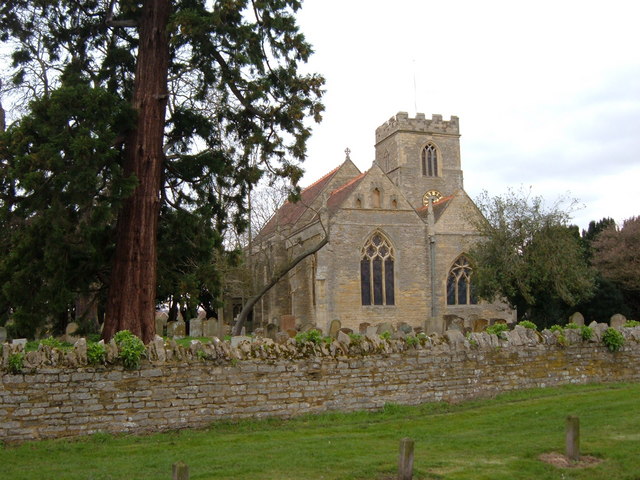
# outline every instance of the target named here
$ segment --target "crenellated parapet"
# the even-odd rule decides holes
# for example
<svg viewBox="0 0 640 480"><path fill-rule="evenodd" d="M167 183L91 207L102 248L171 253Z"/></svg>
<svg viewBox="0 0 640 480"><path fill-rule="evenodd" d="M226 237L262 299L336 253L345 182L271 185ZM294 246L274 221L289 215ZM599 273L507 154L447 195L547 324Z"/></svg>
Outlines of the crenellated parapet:
<svg viewBox="0 0 640 480"><path fill-rule="evenodd" d="M443 120L442 115L437 114L433 114L431 119L427 119L423 113L417 113L415 118L410 118L407 112L399 112L382 125L376 129L376 143L380 142L394 133L401 131L423 132L427 133L438 134L459 135L459 118L453 115L449 121Z"/></svg>

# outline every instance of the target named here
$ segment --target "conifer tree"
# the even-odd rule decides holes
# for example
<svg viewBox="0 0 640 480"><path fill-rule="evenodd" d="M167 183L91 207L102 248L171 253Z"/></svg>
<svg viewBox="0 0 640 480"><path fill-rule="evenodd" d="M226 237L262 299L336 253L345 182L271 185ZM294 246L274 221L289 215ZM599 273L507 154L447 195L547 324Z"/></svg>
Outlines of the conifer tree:
<svg viewBox="0 0 640 480"><path fill-rule="evenodd" d="M111 208L100 220L117 217L114 239L115 250L105 282L109 288L104 334L108 340L117 330L128 329L148 341L154 334L158 224L162 212L203 222L202 229L211 244L231 223L241 227L246 223L244 199L249 188L265 174L288 177L295 186L303 173L298 163L304 159L306 141L311 131L307 119L320 120L323 78L299 73L301 63L306 62L312 50L296 26L295 13L302 5L297 0L174 0L119 1L77 0L50 1L6 0L0 8L0 39L13 45L12 85L51 99L59 89L80 85L114 97L114 108L122 110L122 103L131 110L130 120L110 126L108 156L121 188L90 197L90 203L102 200ZM2 207L8 219L30 195L20 176L2 178ZM2 176L19 155L33 157L32 147L48 140L38 137L20 151L15 144L22 120L6 132L2 147ZM98 176L93 166L85 168L74 154L65 156L73 175ZM15 310L14 282L4 284L4 302ZM61 278L42 275L42 282L55 286L69 277L61 273ZM98 134L85 128L87 142ZM258 162L249 161L258 152ZM21 171L28 179L32 172Z"/></svg>

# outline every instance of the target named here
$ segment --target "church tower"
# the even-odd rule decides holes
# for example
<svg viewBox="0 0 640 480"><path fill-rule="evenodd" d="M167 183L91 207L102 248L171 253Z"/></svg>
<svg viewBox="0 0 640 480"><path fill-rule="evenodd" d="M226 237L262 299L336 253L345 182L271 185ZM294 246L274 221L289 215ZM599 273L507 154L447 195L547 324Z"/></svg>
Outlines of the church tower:
<svg viewBox="0 0 640 480"><path fill-rule="evenodd" d="M400 112L376 129L375 160L380 167L401 190L415 209L427 204L429 195L436 201L438 197L451 195L463 187L463 176L461 166L459 137L459 118L453 115L449 121L443 121L442 116L433 114L431 119L426 119L424 114L418 113L415 118L410 118L406 112Z"/></svg>

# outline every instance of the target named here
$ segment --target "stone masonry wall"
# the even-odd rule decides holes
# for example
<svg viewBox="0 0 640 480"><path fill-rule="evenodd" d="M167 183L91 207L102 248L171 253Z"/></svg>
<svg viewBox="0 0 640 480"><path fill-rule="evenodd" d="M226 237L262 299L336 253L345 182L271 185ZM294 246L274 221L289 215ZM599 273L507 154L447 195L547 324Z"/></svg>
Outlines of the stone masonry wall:
<svg viewBox="0 0 640 480"><path fill-rule="evenodd" d="M460 332L447 332L444 337L430 336L413 343L403 339L385 340L378 337L354 340L345 335L329 345L297 344L293 338L282 346L265 340L240 342L237 348L218 344L208 350L197 343L186 349L158 339L148 347L149 357L139 370L128 371L117 365L67 367L43 364L19 374L3 373L0 388L0 439L8 442L105 432L151 432L189 427L203 427L216 420L273 416L286 417L310 412L367 410L381 408L385 403L412 404L437 401L459 401L518 389L575 383L629 381L640 381L640 328L621 329L627 340L621 351L612 353L600 342L601 327L589 343L572 332L565 333L570 345L558 345L556 335L546 331L541 335L518 326L503 339L482 332L465 339Z"/></svg>

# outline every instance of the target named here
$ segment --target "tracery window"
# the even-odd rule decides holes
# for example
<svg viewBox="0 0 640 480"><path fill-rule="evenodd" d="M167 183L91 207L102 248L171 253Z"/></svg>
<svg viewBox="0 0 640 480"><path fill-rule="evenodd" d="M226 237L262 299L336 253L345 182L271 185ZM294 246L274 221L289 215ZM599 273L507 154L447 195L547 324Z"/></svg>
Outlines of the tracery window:
<svg viewBox="0 0 640 480"><path fill-rule="evenodd" d="M431 177L438 176L438 169L437 154L436 147L432 144L428 144L423 148L422 153L422 175Z"/></svg>
<svg viewBox="0 0 640 480"><path fill-rule="evenodd" d="M477 304L477 300L472 283L472 269L469 260L465 255L461 255L454 263L449 273L447 281L447 305L458 305Z"/></svg>
<svg viewBox="0 0 640 480"><path fill-rule="evenodd" d="M363 246L361 254L361 293L362 305L395 305L394 282L394 250L390 241L381 232L375 232Z"/></svg>

